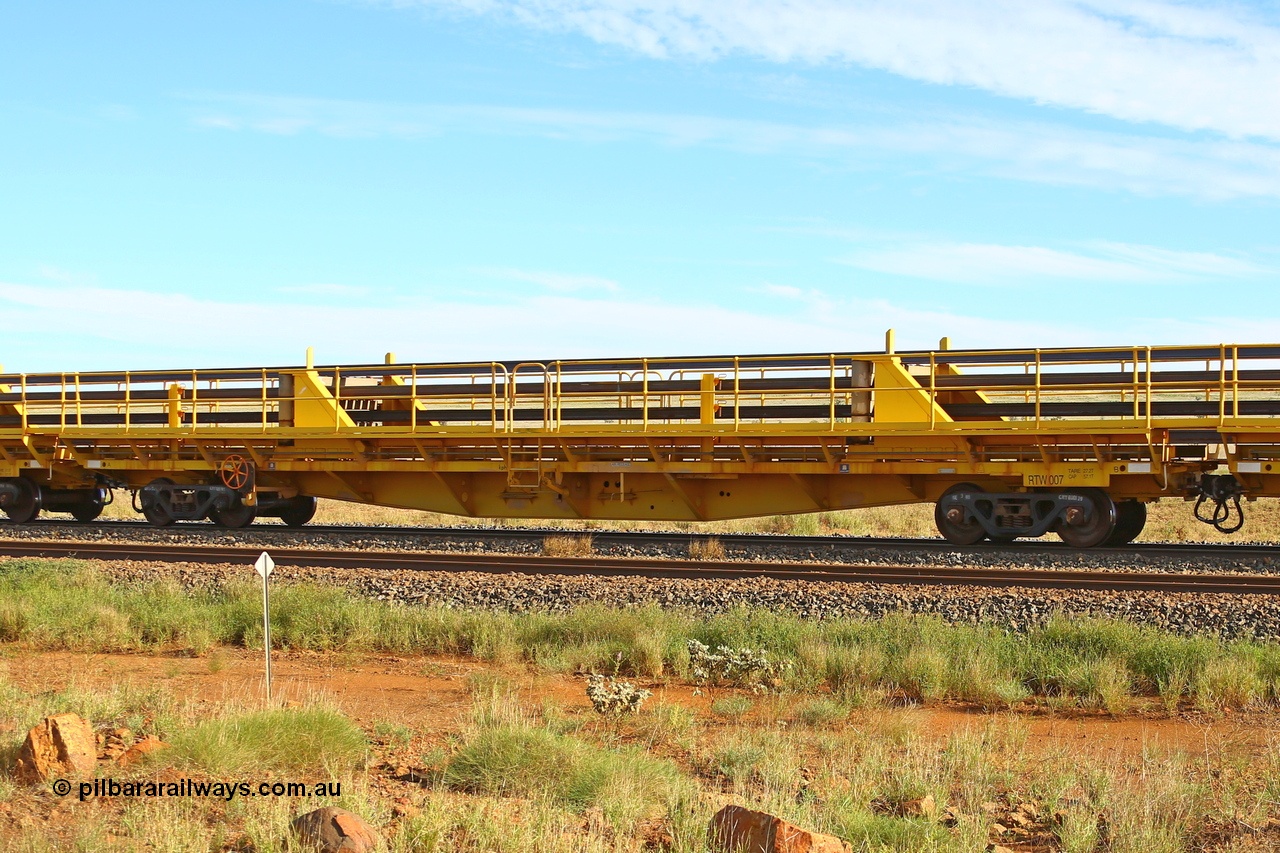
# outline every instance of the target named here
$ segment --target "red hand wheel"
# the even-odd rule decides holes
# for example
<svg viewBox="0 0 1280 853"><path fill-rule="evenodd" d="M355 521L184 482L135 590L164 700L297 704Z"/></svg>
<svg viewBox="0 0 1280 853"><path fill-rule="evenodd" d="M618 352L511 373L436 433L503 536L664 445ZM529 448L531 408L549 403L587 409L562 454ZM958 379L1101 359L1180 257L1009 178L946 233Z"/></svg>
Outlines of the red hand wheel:
<svg viewBox="0 0 1280 853"><path fill-rule="evenodd" d="M224 485L234 490L239 491L249 484L252 477L252 463L239 455L230 455L223 460L219 467L219 475Z"/></svg>

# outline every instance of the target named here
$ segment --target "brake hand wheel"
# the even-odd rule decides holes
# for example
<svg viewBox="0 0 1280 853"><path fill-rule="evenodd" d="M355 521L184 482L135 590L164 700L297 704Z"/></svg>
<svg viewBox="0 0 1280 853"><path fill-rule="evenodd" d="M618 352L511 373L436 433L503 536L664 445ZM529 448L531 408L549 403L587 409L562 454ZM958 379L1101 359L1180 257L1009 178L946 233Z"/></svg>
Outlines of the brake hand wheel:
<svg viewBox="0 0 1280 853"><path fill-rule="evenodd" d="M221 481L227 487L236 491L242 490L250 483L253 474L252 463L240 455L232 454L223 459L218 470Z"/></svg>

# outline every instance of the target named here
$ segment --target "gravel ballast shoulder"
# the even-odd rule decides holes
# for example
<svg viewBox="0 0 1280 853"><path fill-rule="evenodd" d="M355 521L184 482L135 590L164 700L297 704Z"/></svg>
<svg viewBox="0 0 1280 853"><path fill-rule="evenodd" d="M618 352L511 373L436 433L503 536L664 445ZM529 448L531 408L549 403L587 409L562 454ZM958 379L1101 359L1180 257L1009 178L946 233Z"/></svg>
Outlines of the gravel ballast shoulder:
<svg viewBox="0 0 1280 853"><path fill-rule="evenodd" d="M654 605L707 616L749 606L814 618L872 618L891 613L932 614L952 623L990 623L1016 632L1041 623L1054 614L1121 619L1186 635L1203 633L1225 638L1280 639L1280 599L1275 596L1138 592L1048 591L1036 589L809 582L763 579L735 580L702 580L576 576L278 567L274 579L280 582L313 582L345 588L356 594L393 603L516 612L564 612L589 603L623 608ZM103 570L120 583L139 583L169 577L188 588L217 588L230 581L255 581L252 566L181 563L103 562Z"/></svg>
<svg viewBox="0 0 1280 853"><path fill-rule="evenodd" d="M0 539L65 541L95 543L124 542L139 544L200 544L223 546L417 552L455 554L542 554L544 537L592 537L592 554L610 558L688 559L689 536L674 533L664 540L609 532L529 531L473 528L442 533L401 528L343 530L338 528L290 528L276 524L262 524L241 530L229 530L202 523L185 523L166 528L115 522L85 525L59 522L20 526L0 522ZM716 536L727 559L755 562L806 562L853 565L961 566L1007 568L1163 572L1280 573L1280 547L1218 546L1213 548L1141 546L1125 549L1080 550L1033 540L1010 546L958 549L936 540L861 540L851 537L805 538Z"/></svg>

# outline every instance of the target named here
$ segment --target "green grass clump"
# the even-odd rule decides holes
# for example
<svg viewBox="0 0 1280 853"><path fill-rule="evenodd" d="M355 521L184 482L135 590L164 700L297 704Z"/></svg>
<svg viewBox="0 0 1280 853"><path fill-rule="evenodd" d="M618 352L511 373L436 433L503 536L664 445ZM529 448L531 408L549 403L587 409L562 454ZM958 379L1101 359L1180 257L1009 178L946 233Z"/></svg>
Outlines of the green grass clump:
<svg viewBox="0 0 1280 853"><path fill-rule="evenodd" d="M353 768L363 760L368 744L362 731L338 711L321 705L296 709L282 709L241 713L203 721L176 733L172 740L172 761L191 765L211 775L324 768L330 772Z"/></svg>
<svg viewBox="0 0 1280 853"><path fill-rule="evenodd" d="M615 825L627 824L662 808L679 790L683 783L678 769L669 762L655 759L639 751L607 749L539 727L519 725L502 725L482 729L449 760L443 775L444 784L461 791L503 796L545 796L576 811L597 805Z"/></svg>
<svg viewBox="0 0 1280 853"><path fill-rule="evenodd" d="M825 697L821 697L801 703L795 710L795 720L800 724L814 727L829 726L841 723L848 719L850 711L849 707L840 702Z"/></svg>
<svg viewBox="0 0 1280 853"><path fill-rule="evenodd" d="M724 697L713 702L710 709L713 714L732 720L737 720L744 716L752 710L754 704L752 700L745 696L734 695Z"/></svg>

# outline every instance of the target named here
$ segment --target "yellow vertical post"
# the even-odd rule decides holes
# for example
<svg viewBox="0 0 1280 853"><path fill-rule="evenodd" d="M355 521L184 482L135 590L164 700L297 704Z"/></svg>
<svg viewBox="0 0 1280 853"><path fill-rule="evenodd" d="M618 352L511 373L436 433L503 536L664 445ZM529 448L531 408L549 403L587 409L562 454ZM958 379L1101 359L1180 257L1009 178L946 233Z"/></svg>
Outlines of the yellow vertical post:
<svg viewBox="0 0 1280 853"><path fill-rule="evenodd" d="M198 372L193 370L192 373L192 407L190 425L193 430L198 426Z"/></svg>
<svg viewBox="0 0 1280 853"><path fill-rule="evenodd" d="M168 390L168 426L171 428L177 428L181 426L181 407L182 387L180 384L174 383L169 385Z"/></svg>
<svg viewBox="0 0 1280 853"><path fill-rule="evenodd" d="M649 425L649 376L648 359L644 358L641 363L642 375L642 427L647 432Z"/></svg>
<svg viewBox="0 0 1280 853"><path fill-rule="evenodd" d="M1233 417L1239 417L1240 386L1239 367L1239 350L1238 346L1233 346L1231 350L1232 354L1232 401L1233 399L1232 414Z"/></svg>
<svg viewBox="0 0 1280 853"><path fill-rule="evenodd" d="M1035 424L1038 429L1041 425L1042 382L1041 365L1041 351L1038 347L1035 351L1035 382L1034 386L1035 400Z"/></svg>
<svg viewBox="0 0 1280 853"><path fill-rule="evenodd" d="M1139 366L1140 362L1138 348L1134 347L1132 355L1133 371L1133 381L1132 385L1133 401L1133 417L1136 421L1140 415L1140 406L1139 401L1142 393L1142 389L1139 380ZM1147 402L1148 410L1150 407L1150 399L1148 398ZM1149 383L1150 377L1148 376L1144 378ZM1149 364L1149 360L1143 364Z"/></svg>
<svg viewBox="0 0 1280 853"><path fill-rule="evenodd" d="M936 383L938 366L935 353L930 352L929 375L930 429L936 429L938 407L937 402L937 387ZM945 344L947 340L944 337L940 343ZM942 349L947 348L943 345Z"/></svg>
<svg viewBox="0 0 1280 853"><path fill-rule="evenodd" d="M306 368L309 370L314 367L314 347L307 347L306 352Z"/></svg>
<svg viewBox="0 0 1280 853"><path fill-rule="evenodd" d="M714 374L702 374L700 388L700 423L705 424L713 424L715 420L715 400L716 380Z"/></svg>
<svg viewBox="0 0 1280 853"><path fill-rule="evenodd" d="M715 424L715 374L703 374L700 383L700 424ZM711 461L713 450L713 440L708 437L701 440L701 458L705 461Z"/></svg>
<svg viewBox="0 0 1280 853"><path fill-rule="evenodd" d="M885 352L892 355L895 351L895 331L893 328L886 330L885 337Z"/></svg>
<svg viewBox="0 0 1280 853"><path fill-rule="evenodd" d="M830 426L834 431L836 424L836 363L835 354L829 355L829 406Z"/></svg>
<svg viewBox="0 0 1280 853"><path fill-rule="evenodd" d="M740 388L741 378L741 372L740 357L734 356L734 363L734 425L735 431L739 430L741 418L740 412L741 402Z"/></svg>
<svg viewBox="0 0 1280 853"><path fill-rule="evenodd" d="M1225 399L1227 383L1226 378L1226 345L1222 344L1219 351L1219 384L1218 388L1219 404L1219 414L1218 423L1220 427L1225 423Z"/></svg>
<svg viewBox="0 0 1280 853"><path fill-rule="evenodd" d="M396 362L396 358L395 353L391 352L387 352L384 357L384 363L388 365L394 364Z"/></svg>
<svg viewBox="0 0 1280 853"><path fill-rule="evenodd" d="M950 349L950 340L949 336L945 336L940 339L939 344L939 350L946 351Z"/></svg>
<svg viewBox="0 0 1280 853"><path fill-rule="evenodd" d="M1147 432L1148 438L1151 437L1151 408L1157 404L1152 400L1151 353L1151 347L1147 347Z"/></svg>

